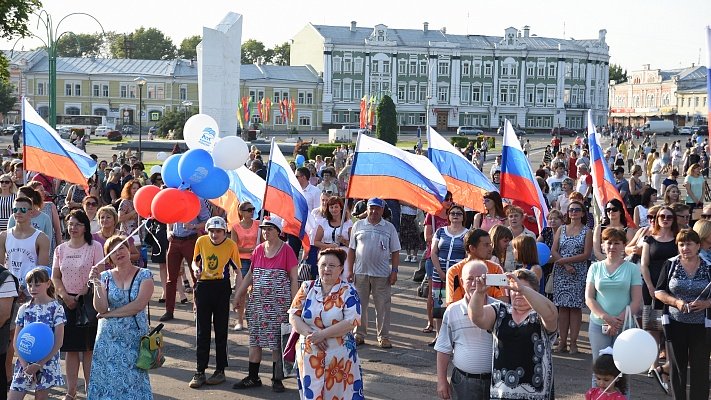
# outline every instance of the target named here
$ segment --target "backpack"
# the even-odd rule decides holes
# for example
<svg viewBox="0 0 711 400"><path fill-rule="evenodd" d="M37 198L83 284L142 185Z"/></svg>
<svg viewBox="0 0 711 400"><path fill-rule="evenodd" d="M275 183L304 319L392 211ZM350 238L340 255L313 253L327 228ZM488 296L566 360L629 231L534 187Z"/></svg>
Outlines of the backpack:
<svg viewBox="0 0 711 400"><path fill-rule="evenodd" d="M10 337L10 326L14 316L11 312L11 315L8 319L0 328L0 343L9 343ZM0 267L0 285L4 284L8 276L12 278L15 284L15 289L19 294L19 283L16 277L7 269L1 266ZM15 304L17 303L18 297L13 297L12 309L14 309ZM6 353L6 351L1 351L2 355Z"/></svg>

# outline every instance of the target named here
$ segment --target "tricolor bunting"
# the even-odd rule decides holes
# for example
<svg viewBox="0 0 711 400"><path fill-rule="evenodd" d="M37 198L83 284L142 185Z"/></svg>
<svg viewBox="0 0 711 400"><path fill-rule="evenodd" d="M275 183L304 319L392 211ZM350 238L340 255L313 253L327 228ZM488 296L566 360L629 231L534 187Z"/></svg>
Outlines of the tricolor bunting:
<svg viewBox="0 0 711 400"><path fill-rule="evenodd" d="M591 110L588 110L587 118L588 142L590 157L590 171L593 182L593 197L595 204L601 212L604 212L606 204L613 199L617 199L623 204L625 204L615 184L616 180L604 158L599 135L593 122ZM636 227L633 219L625 208L625 215L628 227Z"/></svg>
<svg viewBox="0 0 711 400"><path fill-rule="evenodd" d="M24 97L22 110L23 118L23 150L24 168L28 171L39 172L55 178L77 184L83 187L88 187L87 181L96 171L97 163L88 155L60 137L58 133L44 121Z"/></svg>
<svg viewBox="0 0 711 400"><path fill-rule="evenodd" d="M501 173L500 180L500 193L502 197L512 200L515 204L528 206L533 209L538 224L539 232L546 226L546 218L548 214L548 208L541 190L535 178L529 161L522 149L520 143L510 122L506 119L503 140Z"/></svg>
<svg viewBox="0 0 711 400"><path fill-rule="evenodd" d="M432 128L428 127L427 137L428 143L428 158L442 175L447 185L447 189L452 193L454 202L480 212L484 212L483 195L489 191L498 191L494 184L470 162L449 142Z"/></svg>
<svg viewBox="0 0 711 400"><path fill-rule="evenodd" d="M711 95L711 26L706 26L707 53L707 65L706 63L707 71L707 98L709 93ZM708 107L707 118L707 127L709 122L711 122L711 102L707 100L706 102ZM709 133L709 144L710 148L706 150L711 154L711 130Z"/></svg>
<svg viewBox="0 0 711 400"><path fill-rule="evenodd" d="M361 133L358 138L351 168L351 173L346 197L363 199L377 197L404 201L426 212L434 213L440 209L447 191L446 182L435 166L425 157L407 152L378 139L373 138Z"/></svg>
<svg viewBox="0 0 711 400"><path fill-rule="evenodd" d="M305 196L295 175L291 170L286 159L276 143L272 139L267 177L263 203L263 209L277 215L284 220L284 232L298 237L302 242L304 250L307 254L310 246L309 238L306 234L306 226L309 210Z"/></svg>
<svg viewBox="0 0 711 400"><path fill-rule="evenodd" d="M255 207L255 215L261 211L262 207L262 200L264 196L266 188L266 182L253 172L244 166L234 170L228 170L226 171L230 179L230 184L228 190L221 196L209 201L225 210L227 214L227 220L230 226L238 223L240 219L239 208L241 203L248 201Z"/></svg>

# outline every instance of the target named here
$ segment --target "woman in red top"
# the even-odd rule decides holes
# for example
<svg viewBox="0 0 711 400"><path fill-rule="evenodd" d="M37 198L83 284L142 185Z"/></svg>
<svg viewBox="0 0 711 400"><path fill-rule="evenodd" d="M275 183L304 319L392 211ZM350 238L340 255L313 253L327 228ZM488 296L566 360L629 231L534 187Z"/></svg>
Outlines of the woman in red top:
<svg viewBox="0 0 711 400"><path fill-rule="evenodd" d="M574 149L570 153L568 160L568 175L571 179L576 180L577 178L577 168L576 164L577 160L577 153Z"/></svg>

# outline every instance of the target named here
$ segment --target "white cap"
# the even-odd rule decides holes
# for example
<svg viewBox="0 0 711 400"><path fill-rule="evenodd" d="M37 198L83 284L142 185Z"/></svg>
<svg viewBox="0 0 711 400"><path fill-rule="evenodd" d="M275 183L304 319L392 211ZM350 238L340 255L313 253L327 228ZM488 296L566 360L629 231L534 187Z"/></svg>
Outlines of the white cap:
<svg viewBox="0 0 711 400"><path fill-rule="evenodd" d="M221 229L226 231L227 229L227 225L225 221L222 217L218 216L214 216L209 219L206 223L205 228L206 230L215 229Z"/></svg>
<svg viewBox="0 0 711 400"><path fill-rule="evenodd" d="M272 216L270 217L266 217L270 219L265 218L261 224L258 226L261 228L269 227L273 227L275 228L281 233L283 229L283 222L281 218L276 216Z"/></svg>

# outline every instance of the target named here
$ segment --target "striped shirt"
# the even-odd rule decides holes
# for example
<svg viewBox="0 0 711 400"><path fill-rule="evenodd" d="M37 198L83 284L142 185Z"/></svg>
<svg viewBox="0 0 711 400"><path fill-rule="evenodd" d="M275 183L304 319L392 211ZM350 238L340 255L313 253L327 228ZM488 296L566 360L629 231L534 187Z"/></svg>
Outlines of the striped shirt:
<svg viewBox="0 0 711 400"><path fill-rule="evenodd" d="M12 210L14 202L17 196L14 193L7 196L0 196L0 231L3 231L7 230L7 226L9 218L12 214Z"/></svg>

